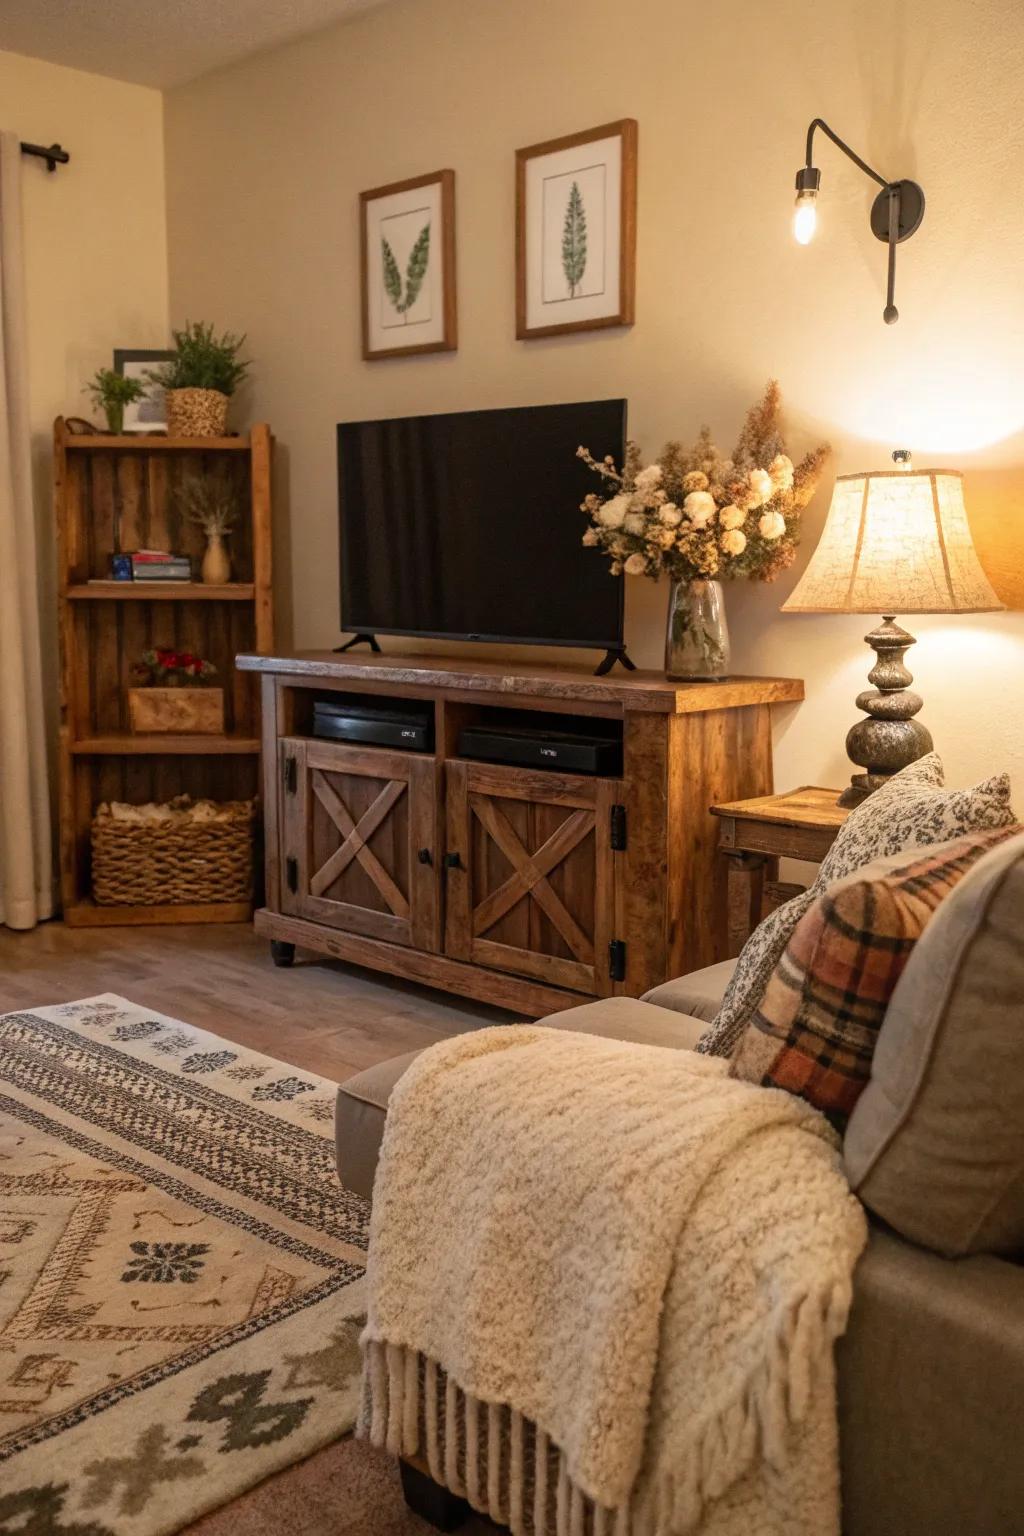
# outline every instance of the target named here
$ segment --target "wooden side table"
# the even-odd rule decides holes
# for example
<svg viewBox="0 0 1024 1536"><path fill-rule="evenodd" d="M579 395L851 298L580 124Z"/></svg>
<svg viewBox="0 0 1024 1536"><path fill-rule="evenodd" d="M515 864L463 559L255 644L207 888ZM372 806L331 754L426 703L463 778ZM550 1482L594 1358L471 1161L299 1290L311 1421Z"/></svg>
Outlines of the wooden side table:
<svg viewBox="0 0 1024 1536"><path fill-rule="evenodd" d="M736 956L754 927L769 910L802 888L778 883L778 860L784 857L818 863L825 857L850 812L836 804L841 791L809 785L784 794L759 797L712 806L712 813L721 819L720 848L728 859L728 956Z"/></svg>

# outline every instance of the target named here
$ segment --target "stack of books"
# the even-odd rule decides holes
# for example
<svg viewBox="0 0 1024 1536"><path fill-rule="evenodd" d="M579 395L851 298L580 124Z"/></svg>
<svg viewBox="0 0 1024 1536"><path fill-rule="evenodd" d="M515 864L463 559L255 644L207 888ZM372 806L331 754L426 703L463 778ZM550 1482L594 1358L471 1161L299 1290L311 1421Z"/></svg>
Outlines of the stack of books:
<svg viewBox="0 0 1024 1536"><path fill-rule="evenodd" d="M131 554L132 579L136 581L182 581L187 582L191 580L191 563L188 557L174 554L164 551L145 549Z"/></svg>

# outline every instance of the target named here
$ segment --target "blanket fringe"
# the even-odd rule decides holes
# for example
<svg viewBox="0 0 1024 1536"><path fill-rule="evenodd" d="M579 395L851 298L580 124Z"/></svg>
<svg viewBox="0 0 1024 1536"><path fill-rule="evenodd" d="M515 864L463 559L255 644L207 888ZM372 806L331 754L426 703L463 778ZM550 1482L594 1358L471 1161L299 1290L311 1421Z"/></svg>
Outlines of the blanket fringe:
<svg viewBox="0 0 1024 1536"><path fill-rule="evenodd" d="M814 1372L845 1327L852 1293L850 1284L839 1283L827 1295L809 1294L777 1318L774 1335L762 1363L710 1418L693 1444L682 1455L669 1457L673 1471L651 1482L641 1473L630 1499L614 1509L599 1504L573 1481L566 1458L544 1431L504 1404L484 1403L462 1390L437 1362L396 1344L363 1337L363 1391L357 1434L396 1456L424 1456L432 1477L480 1511L507 1525L515 1536L657 1536L665 1531L692 1532L700 1524L707 1504L722 1496L762 1457L778 1470L786 1464L792 1427L804 1420L811 1397Z"/></svg>

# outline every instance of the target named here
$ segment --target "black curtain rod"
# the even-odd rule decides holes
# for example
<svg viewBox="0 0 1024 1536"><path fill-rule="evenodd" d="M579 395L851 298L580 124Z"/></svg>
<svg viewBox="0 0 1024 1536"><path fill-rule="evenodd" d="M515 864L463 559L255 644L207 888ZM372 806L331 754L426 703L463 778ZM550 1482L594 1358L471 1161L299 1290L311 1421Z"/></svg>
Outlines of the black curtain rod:
<svg viewBox="0 0 1024 1536"><path fill-rule="evenodd" d="M63 149L59 143L55 143L48 147L31 143L21 142L20 147L22 153L28 155L41 158L46 160L48 172L54 172L58 164L67 164L70 159L69 153Z"/></svg>

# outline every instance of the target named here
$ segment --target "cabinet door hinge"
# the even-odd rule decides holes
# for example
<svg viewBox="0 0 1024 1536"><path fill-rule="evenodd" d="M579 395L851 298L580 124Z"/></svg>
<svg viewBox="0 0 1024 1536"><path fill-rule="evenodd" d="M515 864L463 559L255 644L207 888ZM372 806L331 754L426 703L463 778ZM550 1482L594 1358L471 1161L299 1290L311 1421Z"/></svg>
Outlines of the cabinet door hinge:
<svg viewBox="0 0 1024 1536"><path fill-rule="evenodd" d="M282 768L282 775L285 791L290 794L295 794L297 790L297 762L294 756L289 755L283 759Z"/></svg>
<svg viewBox="0 0 1024 1536"><path fill-rule="evenodd" d="M289 856L286 860L286 881L288 889L293 894L297 893L298 887L298 866L297 859Z"/></svg>
<svg viewBox="0 0 1024 1536"><path fill-rule="evenodd" d="M611 806L610 813L610 846L613 851L625 851L627 844L627 818L625 805L617 803Z"/></svg>
<svg viewBox="0 0 1024 1536"><path fill-rule="evenodd" d="M624 981L626 974L626 942L614 938L609 945L609 973L611 981Z"/></svg>

